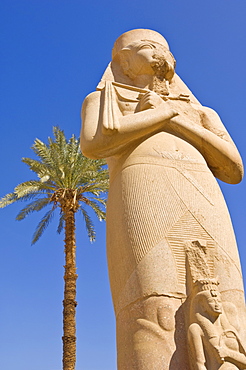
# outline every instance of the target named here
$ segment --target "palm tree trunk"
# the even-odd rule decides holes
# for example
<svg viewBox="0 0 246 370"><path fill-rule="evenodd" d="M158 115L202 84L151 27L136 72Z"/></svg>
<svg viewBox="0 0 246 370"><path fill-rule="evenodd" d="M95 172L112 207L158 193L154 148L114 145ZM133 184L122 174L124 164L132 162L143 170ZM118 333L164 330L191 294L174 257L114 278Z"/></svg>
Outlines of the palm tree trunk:
<svg viewBox="0 0 246 370"><path fill-rule="evenodd" d="M76 354L76 320L75 318L77 302L76 301L76 282L77 278L76 269L76 256L75 233L75 215L74 211L70 208L64 212L65 220L65 260L64 289L63 314L63 370L75 370Z"/></svg>

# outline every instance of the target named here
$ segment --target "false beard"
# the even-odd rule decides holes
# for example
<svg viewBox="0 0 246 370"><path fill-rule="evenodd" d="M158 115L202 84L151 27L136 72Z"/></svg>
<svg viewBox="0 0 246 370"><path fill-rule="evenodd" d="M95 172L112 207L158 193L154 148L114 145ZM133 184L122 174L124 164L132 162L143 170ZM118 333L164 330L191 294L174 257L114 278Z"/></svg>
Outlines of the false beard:
<svg viewBox="0 0 246 370"><path fill-rule="evenodd" d="M161 49L159 52L157 51L153 57L154 57L155 61L151 66L154 72L154 76L152 86L151 86L153 91L159 94L164 95L168 95L169 93L168 86L174 74L175 60L174 59L171 54L172 53L167 54L166 50ZM174 63L173 67L171 62L173 62ZM173 58L173 61L170 59L171 58Z"/></svg>
<svg viewBox="0 0 246 370"><path fill-rule="evenodd" d="M162 95L167 95L169 94L168 87L168 81L166 80L167 68L167 63L163 55L154 55L155 61L152 66L153 72L154 70L154 75L152 84L151 89L155 92Z"/></svg>
<svg viewBox="0 0 246 370"><path fill-rule="evenodd" d="M153 78L150 88L153 91L158 94L163 95L169 95L168 83L164 77L164 79L159 77L160 76L155 75Z"/></svg>

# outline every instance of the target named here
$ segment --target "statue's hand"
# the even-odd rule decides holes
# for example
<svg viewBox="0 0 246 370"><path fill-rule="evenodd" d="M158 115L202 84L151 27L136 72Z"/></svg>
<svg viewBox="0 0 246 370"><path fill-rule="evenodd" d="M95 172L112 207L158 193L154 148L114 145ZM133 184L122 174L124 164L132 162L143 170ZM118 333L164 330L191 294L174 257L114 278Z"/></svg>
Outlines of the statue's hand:
<svg viewBox="0 0 246 370"><path fill-rule="evenodd" d="M218 356L219 356L219 358L222 363L224 362L226 357L228 357L228 350L226 348L222 347L215 346L217 347L214 347Z"/></svg>
<svg viewBox="0 0 246 370"><path fill-rule="evenodd" d="M159 95L152 91L150 91L144 94L140 94L139 109L139 111L142 111L148 109L152 109L156 108L162 104L164 105L165 104L163 100Z"/></svg>

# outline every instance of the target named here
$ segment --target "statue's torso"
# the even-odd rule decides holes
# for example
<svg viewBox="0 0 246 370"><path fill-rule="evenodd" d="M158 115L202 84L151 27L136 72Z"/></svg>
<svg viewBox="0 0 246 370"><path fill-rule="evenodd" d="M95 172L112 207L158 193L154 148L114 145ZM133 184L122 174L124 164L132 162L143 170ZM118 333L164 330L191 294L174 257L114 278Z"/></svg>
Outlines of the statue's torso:
<svg viewBox="0 0 246 370"><path fill-rule="evenodd" d="M163 122L163 131L158 132L130 142L126 144L124 148L121 147L118 153L114 157L108 158L109 168L113 178L121 170L129 165L141 163L156 164L162 164L164 159L169 159L201 163L205 164L206 162L202 155L196 148L186 141L180 138L176 135L172 134L172 122ZM174 100L170 103L173 109L177 110L184 120L187 119L197 125L202 125L201 115L199 110L200 106L192 104L188 101ZM117 102L120 110L123 116L133 114L138 111L138 101L133 102L122 98L122 96L117 96ZM169 128L166 127L168 124Z"/></svg>

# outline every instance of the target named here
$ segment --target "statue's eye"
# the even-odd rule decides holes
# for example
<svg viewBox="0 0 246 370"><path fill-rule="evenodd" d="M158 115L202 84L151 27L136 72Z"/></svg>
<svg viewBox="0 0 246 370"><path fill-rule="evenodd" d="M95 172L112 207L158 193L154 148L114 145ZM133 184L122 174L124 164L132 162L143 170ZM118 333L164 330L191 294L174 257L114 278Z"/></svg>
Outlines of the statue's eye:
<svg viewBox="0 0 246 370"><path fill-rule="evenodd" d="M146 49L153 49L154 48L153 45L149 44L144 44L140 46L139 49L139 50Z"/></svg>

